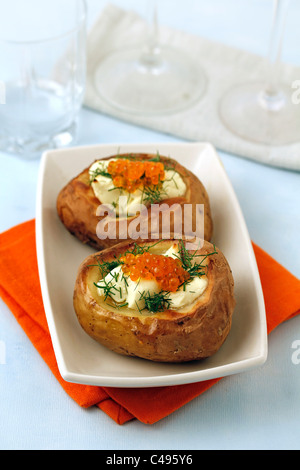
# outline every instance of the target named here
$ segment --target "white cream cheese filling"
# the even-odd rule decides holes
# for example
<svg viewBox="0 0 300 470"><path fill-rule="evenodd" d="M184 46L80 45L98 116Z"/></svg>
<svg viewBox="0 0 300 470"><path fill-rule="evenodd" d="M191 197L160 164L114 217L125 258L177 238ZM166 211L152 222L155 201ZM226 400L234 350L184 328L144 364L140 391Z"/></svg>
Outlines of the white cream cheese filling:
<svg viewBox="0 0 300 470"><path fill-rule="evenodd" d="M116 188L113 183L112 178L100 174L95 176L95 180L91 184L94 193L101 203L105 205L111 205L119 216L132 216L137 214L137 207L141 204L146 204L145 195L144 191L141 188L131 193L121 188ZM186 185L179 173L171 169L167 169L165 172L165 179L160 190L160 200L162 201L169 198L182 197L186 192ZM114 161L117 159L113 158L108 160L100 160L93 163L89 170L90 177L93 177L99 169L104 172L107 171L107 168L110 161ZM123 206L119 207L119 202L120 196L126 196L127 200L127 206L125 209Z"/></svg>
<svg viewBox="0 0 300 470"><path fill-rule="evenodd" d="M136 282L131 280L130 277L124 274L121 265L115 268L101 280L97 283L99 296L103 297L109 288L110 299L120 305L126 304L127 307L134 310L143 310L145 307L145 302L143 294L151 295L158 294L161 290L159 284L154 280L145 280L141 279ZM208 277L204 276L194 278L189 282L182 286L175 292L168 292L167 297L170 304L170 309L177 310L195 302L206 290L208 283ZM165 256L176 257L178 246L174 245L164 253Z"/></svg>

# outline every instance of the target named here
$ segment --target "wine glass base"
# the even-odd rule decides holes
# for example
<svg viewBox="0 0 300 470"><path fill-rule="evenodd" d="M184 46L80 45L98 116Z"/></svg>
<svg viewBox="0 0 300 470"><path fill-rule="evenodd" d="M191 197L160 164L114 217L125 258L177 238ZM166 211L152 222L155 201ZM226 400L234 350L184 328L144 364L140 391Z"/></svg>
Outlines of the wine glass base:
<svg viewBox="0 0 300 470"><path fill-rule="evenodd" d="M250 142L277 146L290 144L300 141L300 105L292 103L292 89L284 85L280 86L280 93L272 98L264 94L265 83L249 83L234 88L227 93L222 99L219 106L219 114L222 121L226 128L232 133L245 140Z"/></svg>
<svg viewBox="0 0 300 470"><path fill-rule="evenodd" d="M168 47L159 49L155 55L141 54L141 49L120 50L109 55L99 63L95 70L94 83L98 95L115 108L125 112L140 115L159 115L184 110L199 101L205 92L207 80L204 72L183 54Z"/></svg>

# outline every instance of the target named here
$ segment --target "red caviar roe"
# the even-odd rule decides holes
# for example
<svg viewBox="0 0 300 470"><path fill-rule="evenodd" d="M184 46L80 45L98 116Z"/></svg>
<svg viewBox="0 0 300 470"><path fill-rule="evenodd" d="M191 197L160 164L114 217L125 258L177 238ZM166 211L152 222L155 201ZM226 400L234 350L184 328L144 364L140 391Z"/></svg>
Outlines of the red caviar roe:
<svg viewBox="0 0 300 470"><path fill-rule="evenodd" d="M162 290L170 292L175 292L182 283L188 280L190 276L188 272L184 270L180 261L180 260L167 257L163 255L157 255L147 252L137 255L128 253L121 258L123 272L129 275L131 280L136 282L141 278L147 280L156 280Z"/></svg>
<svg viewBox="0 0 300 470"><path fill-rule="evenodd" d="M112 177L114 185L117 187L125 189L131 193L133 192L141 186L158 185L160 181L164 181L165 175L164 165L160 162L152 162L148 161L144 162L140 161L135 161L119 159L118 160L109 162L107 170Z"/></svg>

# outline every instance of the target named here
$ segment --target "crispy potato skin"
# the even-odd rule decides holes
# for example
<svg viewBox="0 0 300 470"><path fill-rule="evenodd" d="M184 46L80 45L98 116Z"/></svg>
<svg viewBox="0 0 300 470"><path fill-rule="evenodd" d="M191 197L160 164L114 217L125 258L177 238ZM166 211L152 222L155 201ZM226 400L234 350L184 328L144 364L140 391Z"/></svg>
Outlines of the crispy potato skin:
<svg viewBox="0 0 300 470"><path fill-rule="evenodd" d="M111 350L123 355L134 356L157 362L177 363L203 359L213 355L219 350L230 332L235 304L234 293L234 281L229 265L223 254L217 249L218 253L208 257L207 277L209 282L206 290L202 296L190 307L181 312L170 310L150 315L144 315L124 307L118 310L107 306L99 297L93 283L99 281L99 268L91 266L95 263L95 255L90 256L80 265L74 291L74 308L79 322L84 331L94 339ZM104 261L111 260L133 246L133 242L127 241L118 245L113 249L108 249L96 254ZM204 242L203 246L197 253L206 254L213 252L214 247L208 242ZM163 243L166 249L171 245L172 241L164 239Z"/></svg>
<svg viewBox="0 0 300 470"><path fill-rule="evenodd" d="M123 240L117 238L107 238L103 240L99 239L96 232L97 226L101 219L96 214L98 208L101 203L95 195L89 181L89 169L87 168L69 182L60 192L57 199L57 212L60 219L69 232L75 236L82 242L89 245L98 250L109 248ZM204 239L211 240L213 229L213 225L208 194L204 186L194 174L174 160L165 157L161 157L161 161L169 167L173 167L182 177L186 184L187 190L184 197L172 198L164 200L160 203L170 206L174 204L180 204L184 214L184 204L204 204ZM147 160L152 158L156 155L142 154L129 154L134 156L136 160ZM192 227L195 227L196 221L196 215L194 210L193 215ZM171 221L170 233L174 232L173 218ZM135 218L133 217L127 219L126 226ZM151 223L150 209L148 213L149 227ZM117 235L119 232L119 223L117 218ZM102 160L107 160L117 156L111 156ZM161 225L159 230L161 236ZM184 233L184 227L181 232Z"/></svg>

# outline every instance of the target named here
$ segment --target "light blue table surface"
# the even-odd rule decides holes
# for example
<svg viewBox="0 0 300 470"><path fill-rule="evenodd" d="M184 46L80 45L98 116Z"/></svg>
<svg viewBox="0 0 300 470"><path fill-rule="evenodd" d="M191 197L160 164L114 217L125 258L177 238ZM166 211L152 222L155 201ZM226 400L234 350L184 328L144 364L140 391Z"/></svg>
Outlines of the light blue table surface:
<svg viewBox="0 0 300 470"><path fill-rule="evenodd" d="M22 330L5 304L0 300L0 341L5 344L6 358L5 364L0 364L0 449L87 449L122 450L145 449L155 450L214 449L300 449L300 366L292 362L292 343L300 338L300 316L279 326L269 337L269 352L267 362L259 368L224 379L207 392L155 425L148 426L135 420L121 427L101 411L95 408L83 410L63 391ZM238 197L252 239L294 274L300 278L299 234L300 230L300 173L266 166L219 151L220 156ZM164 22L191 31L258 53L265 54L271 0L195 0L198 11L203 11L200 19L191 14L192 1L178 1L182 13L172 10L172 16L168 14L168 0L160 0ZM35 216L36 188L40 160L24 161L14 156L0 152L0 232ZM83 109L81 113L78 145L123 142L177 142L176 137L165 135ZM300 33L296 26L300 19L299 2L294 2L285 50L286 58L300 63ZM89 22L93 21L101 6L101 1L89 0ZM141 7L141 2L119 2L119 4Z"/></svg>

